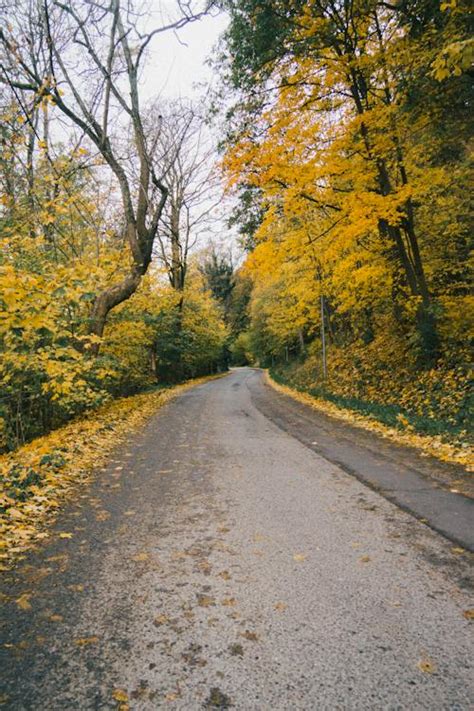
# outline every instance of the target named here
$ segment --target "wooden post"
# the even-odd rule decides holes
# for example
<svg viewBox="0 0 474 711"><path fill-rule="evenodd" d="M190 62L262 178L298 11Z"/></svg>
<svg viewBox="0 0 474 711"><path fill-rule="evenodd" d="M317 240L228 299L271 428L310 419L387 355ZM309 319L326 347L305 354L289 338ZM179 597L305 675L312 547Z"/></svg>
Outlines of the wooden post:
<svg viewBox="0 0 474 711"><path fill-rule="evenodd" d="M321 308L321 333L322 355L322 366L323 380L326 380L327 376L326 348L325 329L324 306L324 297L322 294L320 298Z"/></svg>

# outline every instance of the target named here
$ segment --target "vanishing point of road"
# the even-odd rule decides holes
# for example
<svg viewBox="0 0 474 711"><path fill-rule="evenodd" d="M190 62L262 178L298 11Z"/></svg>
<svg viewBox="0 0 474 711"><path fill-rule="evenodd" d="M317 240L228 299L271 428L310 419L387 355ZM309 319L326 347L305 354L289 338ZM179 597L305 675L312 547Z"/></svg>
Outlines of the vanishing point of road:
<svg viewBox="0 0 474 711"><path fill-rule="evenodd" d="M437 463L422 460L413 452L326 417L271 390L258 370L242 367L223 378L192 388L162 408L143 430L117 451L112 461L58 518L53 536L6 578L3 626L2 701L6 709L49 711L129 708L133 711L220 709L279 711L334 709L474 709L472 624L466 611L473 608L470 553L461 549L472 547L472 501L433 483ZM30 610L14 603L28 592ZM61 539L60 531L74 534Z"/></svg>

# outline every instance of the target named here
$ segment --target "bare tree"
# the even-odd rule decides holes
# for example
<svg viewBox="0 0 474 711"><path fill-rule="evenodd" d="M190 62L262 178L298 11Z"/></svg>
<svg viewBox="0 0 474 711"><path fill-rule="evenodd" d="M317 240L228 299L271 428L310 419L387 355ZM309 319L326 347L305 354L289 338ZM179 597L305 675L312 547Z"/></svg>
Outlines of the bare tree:
<svg viewBox="0 0 474 711"><path fill-rule="evenodd" d="M190 250L196 245L203 233L209 231L215 221L215 210L222 198L216 166L215 151L207 131L204 119L198 107L189 102L173 102L161 114L159 107L154 107L149 116L150 127L147 131L154 139L156 146L154 157L168 194L168 201L161 215L157 235L158 257L166 268L171 286L180 292L184 288Z"/></svg>
<svg viewBox="0 0 474 711"><path fill-rule="evenodd" d="M32 132L36 130L31 120L33 108L47 101L66 122L87 137L114 175L119 187L125 235L131 254L129 270L120 280L97 294L92 308L89 329L91 334L102 336L108 313L135 292L151 261L154 242L170 189L153 158L157 140L149 141L145 131L139 95L139 72L151 40L160 33L177 29L202 17L211 8L212 0L178 0L176 17L159 27L146 32L144 20L134 0L78 0L73 3L59 0L19 0L14 4L0 4L0 79L13 93ZM131 132L134 154L128 158L121 138Z"/></svg>

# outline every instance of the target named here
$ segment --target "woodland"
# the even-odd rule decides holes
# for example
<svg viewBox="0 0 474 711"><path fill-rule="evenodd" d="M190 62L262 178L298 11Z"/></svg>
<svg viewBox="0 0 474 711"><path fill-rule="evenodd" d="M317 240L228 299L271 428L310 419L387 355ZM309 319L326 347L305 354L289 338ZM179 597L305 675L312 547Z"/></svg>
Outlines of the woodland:
<svg viewBox="0 0 474 711"><path fill-rule="evenodd" d="M122 0L82 0L75 2L20 0L1 4L0 43L1 150L0 155L0 449L7 453L113 400L226 370L230 364L269 366L274 379L404 429L466 441L469 415L469 339L472 332L472 298L469 287L469 198L472 97L472 45L468 2L427 0L224 0L219 3L178 2L171 22L152 28L141 4ZM213 57L216 86L199 101L142 97L142 72L160 35L206 19L207 12L226 11L230 21ZM229 205L227 220L215 217L222 205Z"/></svg>

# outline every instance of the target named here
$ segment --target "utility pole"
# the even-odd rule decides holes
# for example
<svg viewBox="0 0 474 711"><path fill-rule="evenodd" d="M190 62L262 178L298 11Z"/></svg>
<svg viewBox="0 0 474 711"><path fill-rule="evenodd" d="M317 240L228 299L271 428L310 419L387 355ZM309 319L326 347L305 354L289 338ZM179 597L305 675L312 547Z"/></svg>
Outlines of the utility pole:
<svg viewBox="0 0 474 711"><path fill-rule="evenodd" d="M326 348L325 329L324 306L324 297L322 294L320 298L321 310L321 333L322 355L322 364L323 380L326 380L327 376Z"/></svg>

